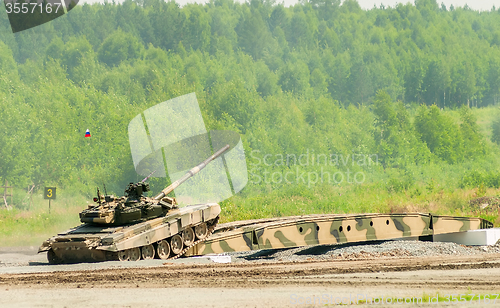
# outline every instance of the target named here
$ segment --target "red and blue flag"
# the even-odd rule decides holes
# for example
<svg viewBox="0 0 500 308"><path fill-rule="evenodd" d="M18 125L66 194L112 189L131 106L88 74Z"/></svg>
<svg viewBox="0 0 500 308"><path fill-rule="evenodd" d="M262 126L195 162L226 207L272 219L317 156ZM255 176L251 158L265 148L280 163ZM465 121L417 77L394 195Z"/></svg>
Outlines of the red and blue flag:
<svg viewBox="0 0 500 308"><path fill-rule="evenodd" d="M91 137L91 135L89 129L87 129L85 133L85 137Z"/></svg>

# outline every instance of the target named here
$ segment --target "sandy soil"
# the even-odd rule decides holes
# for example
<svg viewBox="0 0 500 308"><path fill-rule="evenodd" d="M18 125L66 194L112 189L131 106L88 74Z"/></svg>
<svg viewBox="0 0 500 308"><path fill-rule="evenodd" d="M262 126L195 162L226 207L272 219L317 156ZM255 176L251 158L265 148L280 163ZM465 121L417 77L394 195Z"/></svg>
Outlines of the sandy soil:
<svg viewBox="0 0 500 308"><path fill-rule="evenodd" d="M116 262L107 262L96 265L74 265L61 271L61 266L36 265L45 271L14 274L0 274L0 307L228 307L321 307L344 303L355 304L359 307L368 307L376 304L362 304L367 297L379 302L376 306L385 307L398 305L428 307L430 298L440 296L442 301L431 306L458 306L454 304L446 304L442 297L448 294L480 294L481 300L458 305L462 307L500 307L500 301L484 303L484 295L500 293L500 254L482 254L466 256L400 257L387 257L358 260L307 260L290 262L284 261L256 261L225 264L215 264L200 260L193 263L186 259L175 262L146 263L142 261L124 268L116 267ZM423 303L414 304L422 296ZM16 253L10 252L10 258Z"/></svg>

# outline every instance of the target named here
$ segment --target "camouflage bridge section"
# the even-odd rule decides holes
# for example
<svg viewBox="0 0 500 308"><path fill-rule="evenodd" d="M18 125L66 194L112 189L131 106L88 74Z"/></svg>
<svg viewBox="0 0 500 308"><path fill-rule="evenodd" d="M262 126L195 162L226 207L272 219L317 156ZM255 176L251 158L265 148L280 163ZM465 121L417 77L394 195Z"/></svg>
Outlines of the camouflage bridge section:
<svg viewBox="0 0 500 308"><path fill-rule="evenodd" d="M494 227L491 223L480 218L440 216L434 216L430 214L414 213L398 214L326 215L312 215L242 221L219 225L211 237L188 250L185 255L189 256L236 251L245 251L263 249L271 249L323 244L348 243L416 237L488 228Z"/></svg>
<svg viewBox="0 0 500 308"><path fill-rule="evenodd" d="M462 232L470 230L474 230L483 229L493 228L493 224L486 220L479 218L458 217L448 216L432 216L432 226L434 235L450 233L457 232Z"/></svg>

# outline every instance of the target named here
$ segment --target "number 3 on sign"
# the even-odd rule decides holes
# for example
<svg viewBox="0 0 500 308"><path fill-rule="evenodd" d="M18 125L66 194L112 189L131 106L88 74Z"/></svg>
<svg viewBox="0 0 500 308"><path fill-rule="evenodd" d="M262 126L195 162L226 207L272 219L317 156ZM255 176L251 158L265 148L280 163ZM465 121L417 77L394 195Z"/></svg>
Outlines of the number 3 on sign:
<svg viewBox="0 0 500 308"><path fill-rule="evenodd" d="M56 187L45 187L44 192L44 199L56 199Z"/></svg>

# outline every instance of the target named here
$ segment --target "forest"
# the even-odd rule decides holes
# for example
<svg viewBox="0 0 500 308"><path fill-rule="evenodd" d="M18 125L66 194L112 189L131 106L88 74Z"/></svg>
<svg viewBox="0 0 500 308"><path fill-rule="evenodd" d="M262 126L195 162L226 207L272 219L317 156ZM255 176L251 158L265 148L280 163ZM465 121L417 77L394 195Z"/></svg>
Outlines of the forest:
<svg viewBox="0 0 500 308"><path fill-rule="evenodd" d="M139 179L133 167L127 133L129 121L148 107L181 95L196 92L207 130L235 130L242 136L249 172L249 184L240 194L223 203L225 220L323 212L334 213L416 210L458 214L468 213L496 217L491 213L476 213L467 200L497 193L500 183L500 109L500 9L480 12L466 7L447 7L432 0L417 0L411 4L362 10L355 0L309 0L287 7L274 1L253 0L243 3L226 0L213 0L207 4L189 4L182 7L173 1L153 0L127 0L122 3L81 4L67 14L41 26L13 34L6 14L0 14L0 179L15 187L14 205L20 212L29 208L22 200L29 185L35 185L37 194L46 186L57 186L62 195L70 196L67 207L74 206L72 196L90 197L98 186L105 182L109 191L121 195L126 183ZM318 159L313 163L283 162L278 158L303 155ZM19 215L0 210L0 220L22 221ZM160 190L166 182L152 179L153 190ZM86 128L92 132L92 138L84 138Z"/></svg>

